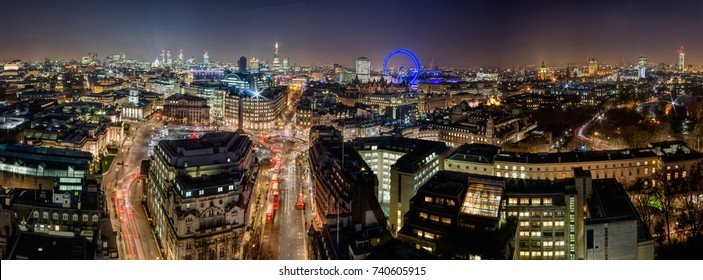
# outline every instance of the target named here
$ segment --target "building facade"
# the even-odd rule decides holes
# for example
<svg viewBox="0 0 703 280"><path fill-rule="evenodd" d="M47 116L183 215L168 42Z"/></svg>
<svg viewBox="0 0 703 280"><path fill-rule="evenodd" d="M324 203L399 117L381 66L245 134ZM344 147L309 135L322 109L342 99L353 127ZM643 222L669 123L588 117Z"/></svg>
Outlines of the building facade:
<svg viewBox="0 0 703 280"><path fill-rule="evenodd" d="M178 94L175 94L166 98L164 105L164 118L175 121L187 124L201 124L208 125L210 122L210 108L207 104L207 100L203 98L195 96Z"/></svg>
<svg viewBox="0 0 703 280"><path fill-rule="evenodd" d="M155 234L168 259L233 259L238 257L241 239L246 221L248 205L250 199L252 175L249 169L254 161L252 142L247 136L231 132L207 133L198 139L174 140L162 140L156 148L148 172L147 197L146 206L154 220Z"/></svg>

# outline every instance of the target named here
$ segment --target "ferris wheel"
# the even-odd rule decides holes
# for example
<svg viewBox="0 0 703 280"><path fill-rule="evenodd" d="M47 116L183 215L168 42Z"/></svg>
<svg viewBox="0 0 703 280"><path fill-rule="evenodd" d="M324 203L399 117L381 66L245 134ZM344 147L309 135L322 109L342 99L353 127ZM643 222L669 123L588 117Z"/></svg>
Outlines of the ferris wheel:
<svg viewBox="0 0 703 280"><path fill-rule="evenodd" d="M407 75L403 75L402 67L399 69L396 81L400 81L402 80L406 81L411 84L415 84L419 76L421 70L419 61L415 55L411 52L407 50L403 49L397 49L388 54L384 61L383 68L384 72L384 76L390 76L388 69L388 63L393 56L400 54L408 56L414 63L415 69L408 69Z"/></svg>

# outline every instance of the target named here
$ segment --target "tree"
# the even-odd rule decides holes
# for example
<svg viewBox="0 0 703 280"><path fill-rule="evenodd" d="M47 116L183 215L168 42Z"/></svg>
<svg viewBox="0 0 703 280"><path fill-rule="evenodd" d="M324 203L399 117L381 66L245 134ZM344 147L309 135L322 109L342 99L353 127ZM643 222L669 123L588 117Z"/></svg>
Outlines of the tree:
<svg viewBox="0 0 703 280"><path fill-rule="evenodd" d="M680 205L681 209L678 219L678 226L691 237L698 235L703 228L703 164L700 163L693 166L687 172L687 176L683 180L680 191Z"/></svg>

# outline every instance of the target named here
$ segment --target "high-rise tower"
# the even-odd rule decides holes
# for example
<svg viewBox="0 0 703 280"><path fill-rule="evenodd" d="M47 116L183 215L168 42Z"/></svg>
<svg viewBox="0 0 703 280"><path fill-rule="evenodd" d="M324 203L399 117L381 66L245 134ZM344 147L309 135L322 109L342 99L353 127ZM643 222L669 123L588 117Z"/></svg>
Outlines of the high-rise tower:
<svg viewBox="0 0 703 280"><path fill-rule="evenodd" d="M181 50L179 51L177 59L178 59L177 63L180 65L184 65L184 62L183 49L179 49Z"/></svg>
<svg viewBox="0 0 703 280"><path fill-rule="evenodd" d="M370 79L370 60L366 57L358 57L356 61L356 72L358 80L363 83L367 83Z"/></svg>
<svg viewBox="0 0 703 280"><path fill-rule="evenodd" d="M282 67L281 66L279 55L279 49L278 42L275 43L274 57L272 65L273 70L278 70Z"/></svg>
<svg viewBox="0 0 703 280"><path fill-rule="evenodd" d="M238 68L239 72L246 72L247 70L247 58L243 56L239 58L238 63Z"/></svg>
<svg viewBox="0 0 703 280"><path fill-rule="evenodd" d="M685 57L684 46L681 46L679 50L677 51L678 53L678 61L677 70L683 72L685 71Z"/></svg>
<svg viewBox="0 0 703 280"><path fill-rule="evenodd" d="M641 56L639 57L638 68L638 74L639 78L646 78L647 59L647 57L645 56Z"/></svg>
<svg viewBox="0 0 703 280"><path fill-rule="evenodd" d="M209 56L208 51L205 51L203 55L203 64L205 65L209 65L210 61L209 63Z"/></svg>

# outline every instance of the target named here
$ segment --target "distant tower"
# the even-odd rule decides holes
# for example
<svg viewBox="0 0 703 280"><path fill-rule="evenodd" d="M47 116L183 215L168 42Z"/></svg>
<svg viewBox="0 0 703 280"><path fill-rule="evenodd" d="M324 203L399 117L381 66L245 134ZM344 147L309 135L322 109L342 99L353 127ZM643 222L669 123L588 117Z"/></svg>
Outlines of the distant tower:
<svg viewBox="0 0 703 280"><path fill-rule="evenodd" d="M681 46L679 50L677 51L678 53L678 61L677 70L683 72L685 71L685 57L684 46Z"/></svg>
<svg viewBox="0 0 703 280"><path fill-rule="evenodd" d="M170 66L171 64L172 66L172 62L170 50L169 49L166 53L166 65Z"/></svg>
<svg viewBox="0 0 703 280"><path fill-rule="evenodd" d="M545 67L544 61L543 61L541 66L539 70L539 79L542 80L546 80L547 70L546 65Z"/></svg>
<svg viewBox="0 0 703 280"><path fill-rule="evenodd" d="M356 70L357 78L358 78L360 82L365 83L369 82L370 78L370 60L366 57L358 57L356 60Z"/></svg>
<svg viewBox="0 0 703 280"><path fill-rule="evenodd" d="M180 49L179 53L178 54L178 62L176 62L180 65L183 65L184 63L183 49Z"/></svg>
<svg viewBox="0 0 703 280"><path fill-rule="evenodd" d="M129 102L134 105L138 105L139 101L139 92L137 89L133 88L129 90Z"/></svg>
<svg viewBox="0 0 703 280"><path fill-rule="evenodd" d="M247 61L246 57L243 56L239 58L238 63L238 68L239 72L246 72L247 70Z"/></svg>
<svg viewBox="0 0 703 280"><path fill-rule="evenodd" d="M290 58L286 57L284 59L283 57L282 63L282 67L284 70L288 70L290 63Z"/></svg>
<svg viewBox="0 0 703 280"><path fill-rule="evenodd" d="M165 56L165 50L162 48L160 56L160 65L164 65L166 61Z"/></svg>
<svg viewBox="0 0 703 280"><path fill-rule="evenodd" d="M646 78L647 56L641 56L639 57L638 68L638 74L639 78Z"/></svg>
<svg viewBox="0 0 703 280"><path fill-rule="evenodd" d="M589 58L589 63L588 67L589 71L589 75L592 77L597 77L598 73L598 65L597 58L593 57L595 58Z"/></svg>
<svg viewBox="0 0 703 280"><path fill-rule="evenodd" d="M275 43L274 57L272 65L273 70L279 70L281 66L279 55L279 51L278 42Z"/></svg>
<svg viewBox="0 0 703 280"><path fill-rule="evenodd" d="M203 55L203 64L205 65L209 65L210 61L209 63L209 56L208 51L205 51Z"/></svg>

